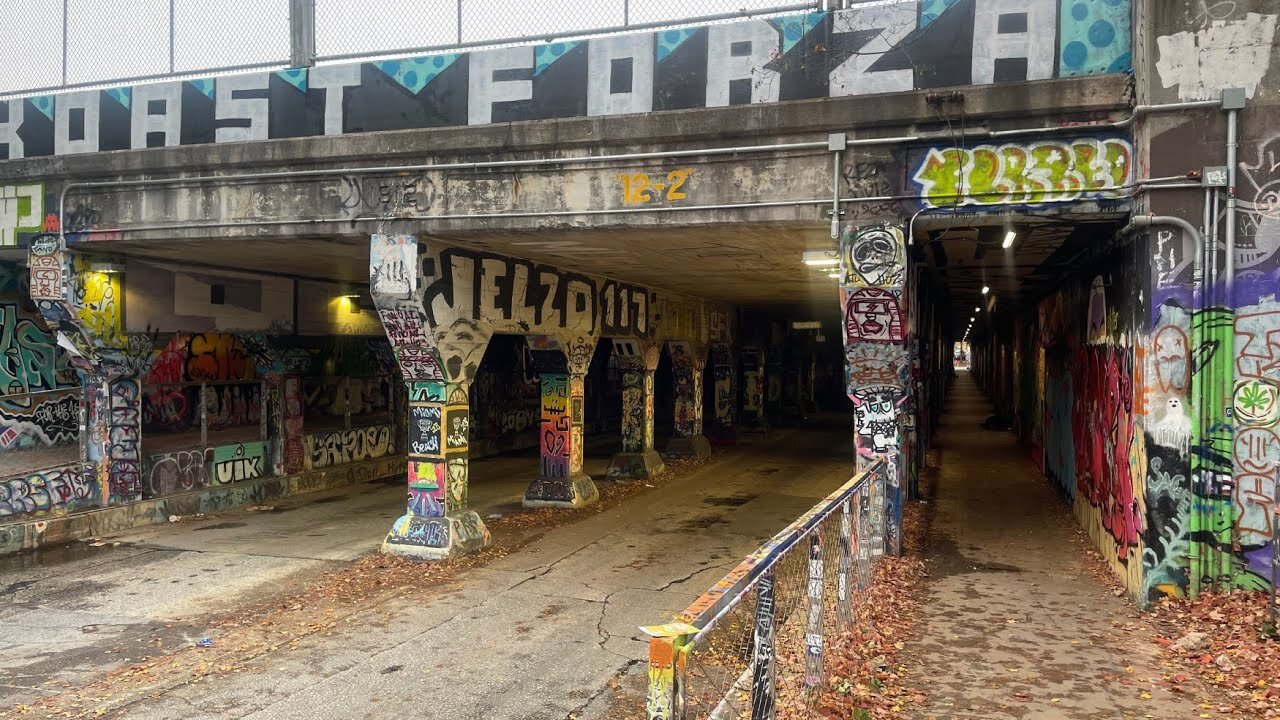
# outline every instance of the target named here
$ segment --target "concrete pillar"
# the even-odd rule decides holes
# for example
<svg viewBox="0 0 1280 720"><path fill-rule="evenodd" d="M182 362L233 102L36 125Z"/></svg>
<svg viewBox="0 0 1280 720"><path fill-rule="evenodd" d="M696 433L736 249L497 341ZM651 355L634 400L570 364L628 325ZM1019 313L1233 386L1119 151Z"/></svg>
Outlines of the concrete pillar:
<svg viewBox="0 0 1280 720"><path fill-rule="evenodd" d="M74 364L86 381L85 444L86 457L97 466L97 495L104 504L131 502L142 498L141 395L139 378L148 372L153 356L150 336L124 337L121 319L122 278L119 273L94 270L86 256L71 256L57 235L37 235L29 242L29 294L48 325L58 333Z"/></svg>
<svg viewBox="0 0 1280 720"><path fill-rule="evenodd" d="M897 554L901 549L902 483L901 413L909 387L910 369L906 345L906 306L903 291L906 264L904 235L898 227L886 225L847 228L841 239L842 276L841 299L843 305L847 392L855 407L855 442L860 470L882 459L888 464L888 486L886 492L885 552Z"/></svg>
<svg viewBox="0 0 1280 720"><path fill-rule="evenodd" d="M707 458L711 452L710 444L703 432L703 374L705 363L701 347L685 341L668 341L668 347L671 357L674 382L674 433L664 452L664 456L676 458Z"/></svg>
<svg viewBox="0 0 1280 720"><path fill-rule="evenodd" d="M654 376L659 357L658 345L643 346L637 339L614 340L614 355L622 375L622 451L614 456L607 471L608 477L648 479L664 471L664 462L654 447Z"/></svg>
<svg viewBox="0 0 1280 720"><path fill-rule="evenodd" d="M540 377L541 397L541 421L539 430L540 472L526 491L523 502L524 507L582 507L597 502L600 496L592 478L583 472L584 412L585 377L595 345L595 339L579 338L570 341L544 336L529 337L531 353Z"/></svg>
<svg viewBox="0 0 1280 720"><path fill-rule="evenodd" d="M768 424L764 410L764 371L765 363L763 351L757 347L747 347L742 350L742 373L743 381L741 427L743 431L762 434L767 432Z"/></svg>
<svg viewBox="0 0 1280 720"><path fill-rule="evenodd" d="M738 398L736 376L731 348L727 343L711 343L710 350L711 380L713 387L714 406L712 410L712 424L707 433L711 442L716 445L734 445L737 440L737 408Z"/></svg>
<svg viewBox="0 0 1280 720"><path fill-rule="evenodd" d="M426 559L437 559L477 550L491 543L490 534L477 513L467 508L469 440L469 386L490 337L473 326L458 324L444 328L433 328L424 305L417 237L410 235L372 235L370 250L370 292L407 387L407 470L408 498L406 512L394 522L381 548L386 553Z"/></svg>

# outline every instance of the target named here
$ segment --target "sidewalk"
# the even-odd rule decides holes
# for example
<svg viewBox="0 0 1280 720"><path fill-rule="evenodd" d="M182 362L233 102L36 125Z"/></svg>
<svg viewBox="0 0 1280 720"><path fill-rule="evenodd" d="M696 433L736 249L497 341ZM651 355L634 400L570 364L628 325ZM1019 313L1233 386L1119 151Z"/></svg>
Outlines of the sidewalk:
<svg viewBox="0 0 1280 720"><path fill-rule="evenodd" d="M912 666L912 683L929 693L926 705L914 711L914 718L933 720L1080 720L1104 718L1197 718L1202 711L1188 699L1147 681L1158 677L1155 645L1124 637L1116 628L1138 612L1127 597L1118 597L1092 574L1085 541L1069 509L1031 463L1010 432L984 431L980 424L993 412L968 372L958 373L936 441L941 459L940 476L931 502L933 518L924 552L930 589L917 624L917 639L905 649Z"/></svg>

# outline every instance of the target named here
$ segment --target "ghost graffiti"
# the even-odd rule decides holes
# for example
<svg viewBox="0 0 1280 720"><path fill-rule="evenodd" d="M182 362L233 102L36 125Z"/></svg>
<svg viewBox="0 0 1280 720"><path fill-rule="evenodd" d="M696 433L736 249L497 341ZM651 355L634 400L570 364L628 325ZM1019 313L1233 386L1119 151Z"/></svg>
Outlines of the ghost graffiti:
<svg viewBox="0 0 1280 720"><path fill-rule="evenodd" d="M901 285L905 267L903 234L899 228L891 226L872 226L859 229L848 242L847 260L851 284L872 287Z"/></svg>

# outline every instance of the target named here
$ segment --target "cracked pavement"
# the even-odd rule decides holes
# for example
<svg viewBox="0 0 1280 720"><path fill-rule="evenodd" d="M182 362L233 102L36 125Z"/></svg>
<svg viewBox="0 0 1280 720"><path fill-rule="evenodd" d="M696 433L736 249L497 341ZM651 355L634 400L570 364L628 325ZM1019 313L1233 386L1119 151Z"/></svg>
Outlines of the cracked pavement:
<svg viewBox="0 0 1280 720"><path fill-rule="evenodd" d="M668 621L755 547L849 478L853 462L844 421L830 427L789 430L730 449L678 480L604 511L552 528L519 550L469 571L430 593L410 592L347 615L330 634L306 636L294 650L265 656L267 667L170 689L124 710L128 718L380 718L407 715L461 719L598 717L607 707L609 679L627 672L643 672L648 647L637 626ZM168 633L170 643L188 642L201 633L200 619L215 609L224 613L249 599L292 586L374 549L403 505L402 486L350 491L335 502L320 496L293 498L289 513L227 513L206 522L212 529L179 522L117 539L129 545L51 565L6 572L0 584L0 611L12 620L0 624L0 691L5 706L18 701L45 677L84 677L120 661L107 651L142 630ZM471 497L480 514L509 511L537 463L528 457L476 462ZM122 623L116 632L81 632L87 620ZM587 468L599 479L606 458L593 458Z"/></svg>

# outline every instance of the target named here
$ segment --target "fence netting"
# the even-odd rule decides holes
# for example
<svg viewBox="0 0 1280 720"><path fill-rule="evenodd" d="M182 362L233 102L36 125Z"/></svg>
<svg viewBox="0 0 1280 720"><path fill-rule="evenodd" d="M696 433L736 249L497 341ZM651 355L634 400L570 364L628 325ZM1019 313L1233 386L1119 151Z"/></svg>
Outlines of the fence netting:
<svg viewBox="0 0 1280 720"><path fill-rule="evenodd" d="M743 718L811 718L821 696L832 680L826 656L828 643L863 618L872 581L872 562L883 554L884 480L882 473L868 474L842 500L816 515L814 521L766 565L684 645L684 662L676 664L669 715L651 687L648 717L723 720Z"/></svg>

